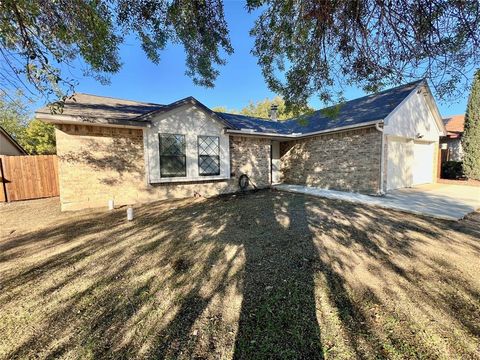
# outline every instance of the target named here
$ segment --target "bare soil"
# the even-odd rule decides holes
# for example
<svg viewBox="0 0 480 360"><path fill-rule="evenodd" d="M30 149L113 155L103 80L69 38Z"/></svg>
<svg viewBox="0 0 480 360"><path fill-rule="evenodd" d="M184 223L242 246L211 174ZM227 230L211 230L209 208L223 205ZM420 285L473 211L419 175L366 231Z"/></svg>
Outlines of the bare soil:
<svg viewBox="0 0 480 360"><path fill-rule="evenodd" d="M159 202L135 207L135 221L127 222L125 209L60 213L57 198L0 205L0 358L139 359L156 358L179 359L250 359L254 358L321 359L387 358L392 359L480 359L480 212L474 213L459 222L446 221L338 201L272 191L261 191L247 195Z"/></svg>

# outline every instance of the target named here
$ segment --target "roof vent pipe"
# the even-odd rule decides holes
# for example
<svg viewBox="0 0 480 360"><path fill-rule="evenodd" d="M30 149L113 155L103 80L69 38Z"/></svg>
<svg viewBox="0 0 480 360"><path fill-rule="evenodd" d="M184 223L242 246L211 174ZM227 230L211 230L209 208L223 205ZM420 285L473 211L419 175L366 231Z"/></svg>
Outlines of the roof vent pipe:
<svg viewBox="0 0 480 360"><path fill-rule="evenodd" d="M270 115L270 119L275 122L278 121L278 105L273 104L272 106L271 104Z"/></svg>

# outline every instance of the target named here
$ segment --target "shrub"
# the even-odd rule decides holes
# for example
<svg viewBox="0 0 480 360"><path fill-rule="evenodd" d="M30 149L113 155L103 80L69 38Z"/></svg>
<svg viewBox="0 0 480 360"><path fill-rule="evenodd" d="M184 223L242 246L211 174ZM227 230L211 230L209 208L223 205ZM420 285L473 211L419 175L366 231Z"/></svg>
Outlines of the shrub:
<svg viewBox="0 0 480 360"><path fill-rule="evenodd" d="M462 162L456 161L447 161L442 164L441 175L441 177L445 179L456 179L463 178L464 176L463 170L463 166Z"/></svg>
<svg viewBox="0 0 480 360"><path fill-rule="evenodd" d="M480 180L480 70L477 70L474 76L471 92L469 97L465 119L465 129L462 138L462 144L464 153L463 160L463 167L466 177L474 179Z"/></svg>

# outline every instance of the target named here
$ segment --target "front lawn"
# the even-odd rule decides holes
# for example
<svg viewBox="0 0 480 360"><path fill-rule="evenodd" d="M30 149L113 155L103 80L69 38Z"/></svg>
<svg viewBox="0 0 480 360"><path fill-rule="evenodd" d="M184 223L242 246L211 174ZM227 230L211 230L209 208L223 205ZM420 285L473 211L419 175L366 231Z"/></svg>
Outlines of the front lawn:
<svg viewBox="0 0 480 360"><path fill-rule="evenodd" d="M253 194L160 202L136 207L136 219L127 223L125 207L114 211L60 213L55 199L0 205L0 358L92 358L250 359L267 358L340 359L363 358L480 358L480 212L458 222L444 221L349 203L273 191L261 191Z"/></svg>

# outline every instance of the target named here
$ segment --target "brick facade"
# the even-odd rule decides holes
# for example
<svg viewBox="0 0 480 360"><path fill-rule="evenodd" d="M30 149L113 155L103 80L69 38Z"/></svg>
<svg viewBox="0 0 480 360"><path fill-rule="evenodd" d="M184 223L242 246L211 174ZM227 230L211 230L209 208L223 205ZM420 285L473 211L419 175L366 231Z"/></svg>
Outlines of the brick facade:
<svg viewBox="0 0 480 360"><path fill-rule="evenodd" d="M231 136L230 141L231 169L232 176L230 179L205 182L157 184L149 185L146 180L142 130L80 125L56 125L57 154L59 159L59 179L62 210L73 210L94 207L106 207L109 199L114 199L116 205L121 205L153 201L172 198L189 197L196 195L211 196L218 194L238 191L238 177L245 172L250 178L252 184L259 188L270 186L270 140L258 138Z"/></svg>
<svg viewBox="0 0 480 360"><path fill-rule="evenodd" d="M378 193L380 189L380 171L382 134L373 127L323 135L281 143L281 163L282 181L286 183L306 185L341 190L369 193Z"/></svg>

